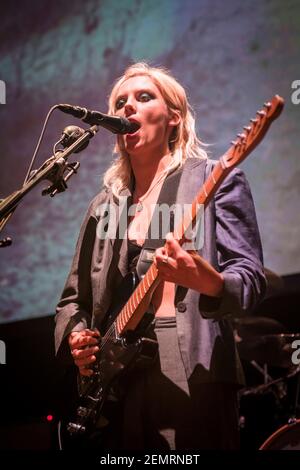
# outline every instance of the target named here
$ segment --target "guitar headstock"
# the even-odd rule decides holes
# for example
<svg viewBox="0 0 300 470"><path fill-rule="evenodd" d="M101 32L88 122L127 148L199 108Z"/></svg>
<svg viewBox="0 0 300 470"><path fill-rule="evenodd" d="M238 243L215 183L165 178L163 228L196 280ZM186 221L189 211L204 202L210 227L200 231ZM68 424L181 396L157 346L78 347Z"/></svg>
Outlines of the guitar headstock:
<svg viewBox="0 0 300 470"><path fill-rule="evenodd" d="M248 154L258 145L263 138L271 124L281 113L284 106L284 102L283 98L276 94L270 102L266 102L261 110L257 112L255 118L251 119L249 125L243 127L243 132L237 135L237 140L231 142L232 145L228 151L221 158L223 165L227 167L235 166L245 159Z"/></svg>

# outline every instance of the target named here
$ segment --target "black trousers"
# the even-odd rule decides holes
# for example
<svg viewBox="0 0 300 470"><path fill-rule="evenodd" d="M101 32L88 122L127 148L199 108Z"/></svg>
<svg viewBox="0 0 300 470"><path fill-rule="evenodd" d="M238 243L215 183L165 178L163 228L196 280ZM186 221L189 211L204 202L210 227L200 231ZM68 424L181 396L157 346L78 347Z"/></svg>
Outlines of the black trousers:
<svg viewBox="0 0 300 470"><path fill-rule="evenodd" d="M128 450L198 450L209 449L222 450L239 449L239 443L237 389L234 385L221 383L200 383L195 376L192 380L187 381L178 345L175 317L157 318L155 330L159 346L159 358L151 368L133 373L127 385L127 392L120 413L120 419L110 439L111 446Z"/></svg>

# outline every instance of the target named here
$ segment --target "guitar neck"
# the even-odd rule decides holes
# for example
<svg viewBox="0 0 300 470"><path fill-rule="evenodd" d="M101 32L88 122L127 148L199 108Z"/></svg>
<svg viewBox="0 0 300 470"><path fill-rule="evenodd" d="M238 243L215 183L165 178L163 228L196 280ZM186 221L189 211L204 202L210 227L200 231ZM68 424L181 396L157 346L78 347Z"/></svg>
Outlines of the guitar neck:
<svg viewBox="0 0 300 470"><path fill-rule="evenodd" d="M190 212L185 214L182 220L175 229L173 234L175 239L182 245L186 240L185 236L187 229L193 225L196 219L200 207L206 207L226 177L232 170L236 166L247 157L263 138L271 124L280 114L283 108L284 102L282 98L275 94L272 101L264 104L264 108L256 113L256 117L250 120L249 126L243 126L243 133L237 135L237 140L231 143L232 145L216 164L192 203ZM134 330L141 320L148 308L154 291L161 281L155 264L153 262L142 280L120 312L114 323L115 330L118 336L122 336L127 330Z"/></svg>

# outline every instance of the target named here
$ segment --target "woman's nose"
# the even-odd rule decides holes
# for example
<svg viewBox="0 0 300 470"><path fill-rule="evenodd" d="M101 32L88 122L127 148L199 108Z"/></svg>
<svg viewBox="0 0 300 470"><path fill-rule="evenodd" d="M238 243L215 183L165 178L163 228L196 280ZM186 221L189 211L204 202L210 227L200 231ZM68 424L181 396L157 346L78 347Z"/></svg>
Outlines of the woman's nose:
<svg viewBox="0 0 300 470"><path fill-rule="evenodd" d="M131 101L127 101L124 107L125 116L127 117L135 113L135 106L133 102Z"/></svg>

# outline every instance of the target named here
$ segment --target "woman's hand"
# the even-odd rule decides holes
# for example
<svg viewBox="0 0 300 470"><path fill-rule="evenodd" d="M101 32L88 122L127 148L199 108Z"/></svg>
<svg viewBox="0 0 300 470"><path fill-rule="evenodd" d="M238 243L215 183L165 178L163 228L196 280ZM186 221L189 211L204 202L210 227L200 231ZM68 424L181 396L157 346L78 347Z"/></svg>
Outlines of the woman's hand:
<svg viewBox="0 0 300 470"><path fill-rule="evenodd" d="M189 252L182 249L171 233L166 235L166 242L165 246L156 250L155 257L155 262L161 279L171 282L184 287L189 288L210 296L220 297L222 295L224 280L222 275L214 269L212 265L205 260L195 251Z"/></svg>
<svg viewBox="0 0 300 470"><path fill-rule="evenodd" d="M71 332L68 338L68 341L74 361L76 365L79 369L79 373L84 376L90 376L93 374L93 370L88 367L91 364L97 360L95 355L99 350L99 345L100 334L98 330L95 331L87 329L77 332Z"/></svg>

